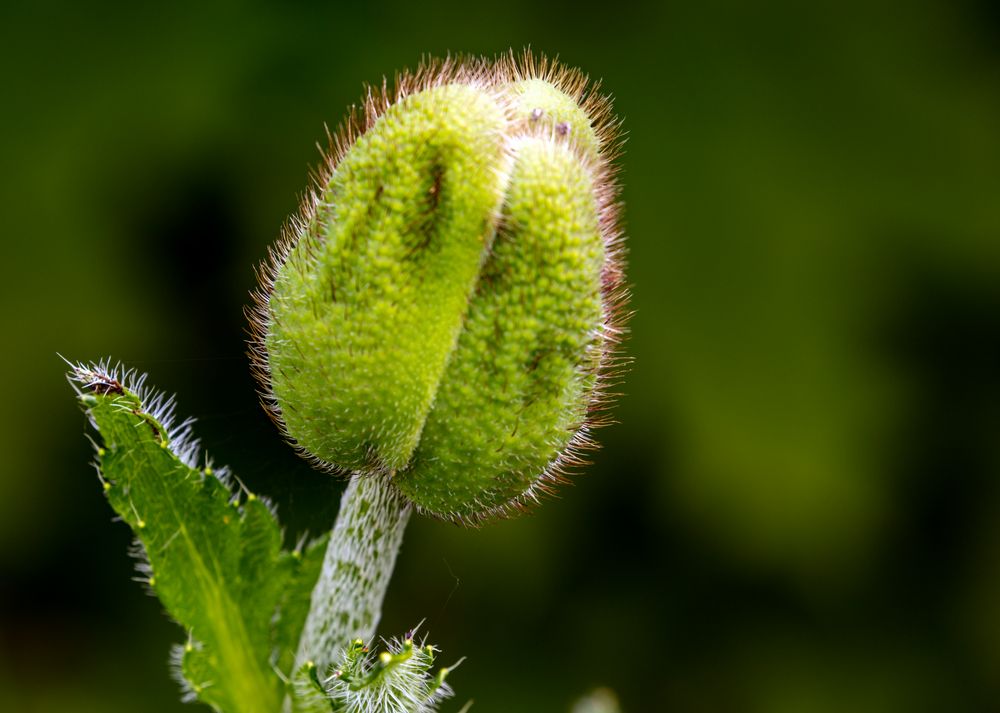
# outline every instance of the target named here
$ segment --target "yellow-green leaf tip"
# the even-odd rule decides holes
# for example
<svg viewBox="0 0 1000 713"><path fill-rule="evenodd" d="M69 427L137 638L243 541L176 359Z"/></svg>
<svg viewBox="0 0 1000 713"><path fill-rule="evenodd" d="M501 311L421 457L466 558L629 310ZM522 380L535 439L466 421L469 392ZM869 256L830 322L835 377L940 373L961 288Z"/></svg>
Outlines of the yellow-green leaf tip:
<svg viewBox="0 0 1000 713"><path fill-rule="evenodd" d="M522 508L550 489L588 446L617 364L625 301L622 237L612 161L620 146L609 103L580 73L544 59L510 54L496 61L468 59L431 62L368 94L335 138L316 187L264 266L252 313L251 355L266 409L300 453L325 470L385 476L419 509L447 519L473 523Z"/></svg>

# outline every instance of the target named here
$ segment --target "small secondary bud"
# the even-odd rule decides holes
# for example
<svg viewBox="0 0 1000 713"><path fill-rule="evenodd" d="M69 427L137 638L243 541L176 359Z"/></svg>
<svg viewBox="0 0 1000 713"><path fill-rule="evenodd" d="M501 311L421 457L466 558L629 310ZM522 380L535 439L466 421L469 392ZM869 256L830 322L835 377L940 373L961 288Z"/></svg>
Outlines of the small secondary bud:
<svg viewBox="0 0 1000 713"><path fill-rule="evenodd" d="M527 55L491 63L480 60L437 63L398 79L395 90L369 91L362 115L354 114L334 142L324 175L263 270L253 316L252 356L266 408L300 452L323 469L384 477L421 510L453 520L475 522L536 500L586 446L615 360L624 296L621 240L611 159L618 148L609 102L592 91L582 74Z"/></svg>

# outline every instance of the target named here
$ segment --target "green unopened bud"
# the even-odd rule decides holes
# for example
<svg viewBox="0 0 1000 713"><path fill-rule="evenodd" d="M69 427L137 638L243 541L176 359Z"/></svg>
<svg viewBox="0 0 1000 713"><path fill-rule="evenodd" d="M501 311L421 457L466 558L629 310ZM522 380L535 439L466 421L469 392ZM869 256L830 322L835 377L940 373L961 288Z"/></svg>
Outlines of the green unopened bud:
<svg viewBox="0 0 1000 713"><path fill-rule="evenodd" d="M266 406L298 450L325 469L388 476L400 492L422 510L450 519L476 521L535 499L588 444L619 334L623 281L609 153L616 149L607 101L588 91L583 76L528 57L521 61L443 63L400 78L395 92L369 93L363 116L353 119L341 133L323 178L266 267L254 314L254 358Z"/></svg>

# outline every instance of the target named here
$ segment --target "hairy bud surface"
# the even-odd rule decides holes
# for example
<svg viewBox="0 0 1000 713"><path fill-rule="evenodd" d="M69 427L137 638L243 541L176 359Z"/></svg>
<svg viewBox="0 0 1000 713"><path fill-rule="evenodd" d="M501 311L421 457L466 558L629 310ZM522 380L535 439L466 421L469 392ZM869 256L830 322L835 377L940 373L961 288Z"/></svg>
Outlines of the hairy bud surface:
<svg viewBox="0 0 1000 713"><path fill-rule="evenodd" d="M421 510L455 521L474 522L523 507L548 490L588 446L616 364L624 298L621 238L611 160L619 147L608 101L589 88L583 75L528 56L497 61L445 61L397 78L394 89L369 90L362 112L355 112L335 139L322 177L263 270L253 315L253 357L266 408L300 452L325 469L384 477Z"/></svg>

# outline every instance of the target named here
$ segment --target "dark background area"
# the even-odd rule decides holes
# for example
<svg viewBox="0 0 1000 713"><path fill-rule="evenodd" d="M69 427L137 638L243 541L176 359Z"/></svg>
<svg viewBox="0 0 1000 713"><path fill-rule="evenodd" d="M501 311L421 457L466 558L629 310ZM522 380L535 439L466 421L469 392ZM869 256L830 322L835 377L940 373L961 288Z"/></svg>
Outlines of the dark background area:
<svg viewBox="0 0 1000 713"><path fill-rule="evenodd" d="M20 713L182 711L166 665L169 646L183 635L134 581L127 527L114 523L92 468L83 423L55 352L73 359L119 358L177 397L213 457L277 503L289 540L330 526L342 485L311 470L286 449L257 405L245 358L243 315L254 269L304 189L326 123L335 126L367 82L447 51L490 55L529 45L603 80L629 135L622 163L635 311L628 351L635 361L594 465L532 515L471 531L419 518L411 523L386 605L382 631L397 634L421 619L448 659L469 656L451 680L460 694L445 711L475 698L474 713L567 711L575 697L600 684L617 690L625 711L814 713L1000 710L1000 12L993 2L564 3L512 0L503 4L329 3L11 4L0 10L0 323L3 402L0 426L0 709Z"/></svg>

